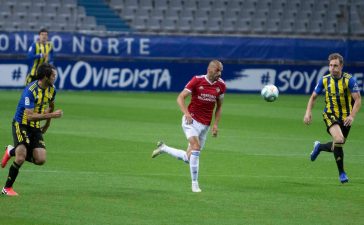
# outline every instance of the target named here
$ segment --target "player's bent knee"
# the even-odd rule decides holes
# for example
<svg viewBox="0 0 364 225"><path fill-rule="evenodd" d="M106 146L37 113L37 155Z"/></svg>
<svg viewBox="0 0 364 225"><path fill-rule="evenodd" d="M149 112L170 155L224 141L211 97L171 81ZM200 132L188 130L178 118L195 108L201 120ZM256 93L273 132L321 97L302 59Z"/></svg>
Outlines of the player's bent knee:
<svg viewBox="0 0 364 225"><path fill-rule="evenodd" d="M345 138L343 137L336 137L334 141L334 143L338 143L343 144L345 143Z"/></svg>
<svg viewBox="0 0 364 225"><path fill-rule="evenodd" d="M190 143L190 146L191 150L199 151L201 147L199 143Z"/></svg>
<svg viewBox="0 0 364 225"><path fill-rule="evenodd" d="M34 159L34 162L32 162L36 165L44 165L46 161L45 159Z"/></svg>

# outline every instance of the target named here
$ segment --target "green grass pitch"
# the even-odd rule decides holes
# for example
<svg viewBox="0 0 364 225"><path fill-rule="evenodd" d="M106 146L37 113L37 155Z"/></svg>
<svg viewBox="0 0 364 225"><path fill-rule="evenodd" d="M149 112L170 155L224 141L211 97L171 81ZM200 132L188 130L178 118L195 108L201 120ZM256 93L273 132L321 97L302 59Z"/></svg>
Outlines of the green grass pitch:
<svg viewBox="0 0 364 225"><path fill-rule="evenodd" d="M40 167L27 163L23 164L14 188L21 196L13 198L0 196L0 225L66 225L93 224L97 225L114 224L156 225L193 224L221 225L226 224L300 224L364 224L364 154L363 149L364 114L361 109L355 120L345 149L345 168L351 181L344 185L339 183L336 165L331 154L322 153L314 163L309 160L314 140L329 141L321 116L323 97L319 98L313 113L313 124L308 127L303 124L303 117L309 96L281 95L277 101L272 103L264 102L258 94L250 95L226 94L218 138L209 137L200 158L200 185L202 193L191 193L189 166L165 154L151 160L151 153L160 138L172 146L185 149L187 144L180 125L181 115L176 103L177 93L73 92L58 91L56 107L64 110L64 117L53 121L45 137L47 148L47 163ZM11 131L11 122L20 93L19 91L0 91L0 144L4 146L12 142ZM8 170L9 165L0 171L0 185L4 185Z"/></svg>

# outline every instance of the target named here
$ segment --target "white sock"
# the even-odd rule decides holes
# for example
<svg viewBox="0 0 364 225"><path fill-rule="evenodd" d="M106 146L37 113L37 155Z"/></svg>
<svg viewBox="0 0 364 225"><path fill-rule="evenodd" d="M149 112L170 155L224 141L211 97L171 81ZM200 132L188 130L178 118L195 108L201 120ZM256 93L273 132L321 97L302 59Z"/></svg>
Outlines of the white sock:
<svg viewBox="0 0 364 225"><path fill-rule="evenodd" d="M199 163L199 159L200 151L192 150L190 158L190 169L192 182L196 182L198 181Z"/></svg>
<svg viewBox="0 0 364 225"><path fill-rule="evenodd" d="M186 152L182 150L170 147L166 145L165 144L162 148L162 152L163 151L176 158L180 160L182 160L187 163L188 163L188 158Z"/></svg>
<svg viewBox="0 0 364 225"><path fill-rule="evenodd" d="M10 156L14 156L15 154L15 149L12 145L8 145L7 147L8 155Z"/></svg>

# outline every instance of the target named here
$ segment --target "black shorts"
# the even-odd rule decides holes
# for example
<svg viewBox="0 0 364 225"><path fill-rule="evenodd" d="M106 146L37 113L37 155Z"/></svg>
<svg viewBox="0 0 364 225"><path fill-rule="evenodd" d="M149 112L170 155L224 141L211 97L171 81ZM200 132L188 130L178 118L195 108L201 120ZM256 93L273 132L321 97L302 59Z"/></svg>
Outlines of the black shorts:
<svg viewBox="0 0 364 225"><path fill-rule="evenodd" d="M335 124L338 124L340 127L344 137L347 138L350 130L351 126L344 126L343 121L342 121L333 113L328 113L324 112L323 115L323 119L325 123L327 128L327 132L331 135L329 131L330 127L331 127Z"/></svg>
<svg viewBox="0 0 364 225"><path fill-rule="evenodd" d="M41 130L39 128L35 128L25 125L19 124L18 122L14 121L13 121L12 125L13 139L14 143L14 147L19 146L17 145L24 144L26 147L28 152L32 152L34 148L44 148L45 150L45 144Z"/></svg>

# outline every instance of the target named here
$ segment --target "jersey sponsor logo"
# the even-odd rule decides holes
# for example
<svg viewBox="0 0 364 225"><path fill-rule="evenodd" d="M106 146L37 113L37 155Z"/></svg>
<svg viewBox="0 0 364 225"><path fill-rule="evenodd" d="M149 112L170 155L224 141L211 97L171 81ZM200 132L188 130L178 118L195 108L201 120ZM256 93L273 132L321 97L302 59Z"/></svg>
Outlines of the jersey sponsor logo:
<svg viewBox="0 0 364 225"><path fill-rule="evenodd" d="M219 87L217 87L216 90L217 93L221 93L219 92L221 91Z"/></svg>
<svg viewBox="0 0 364 225"><path fill-rule="evenodd" d="M205 87L201 86L200 85L199 90L203 90L204 88Z"/></svg>
<svg viewBox="0 0 364 225"><path fill-rule="evenodd" d="M211 102L216 102L216 96L209 94L207 94L201 93L198 97L199 100Z"/></svg>

